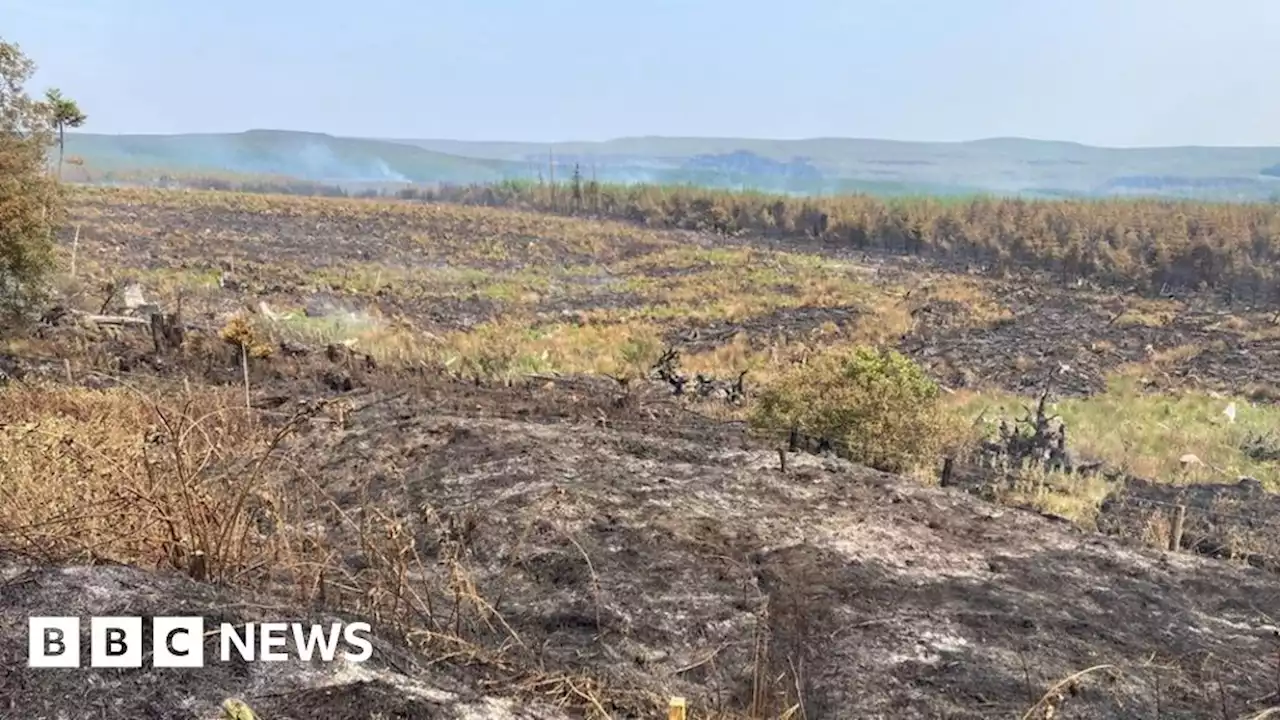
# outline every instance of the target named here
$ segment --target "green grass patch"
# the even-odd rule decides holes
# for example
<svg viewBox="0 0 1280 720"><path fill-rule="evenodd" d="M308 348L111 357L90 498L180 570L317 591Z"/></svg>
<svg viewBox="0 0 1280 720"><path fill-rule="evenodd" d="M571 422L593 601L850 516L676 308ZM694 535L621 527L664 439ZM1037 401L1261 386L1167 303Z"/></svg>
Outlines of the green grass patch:
<svg viewBox="0 0 1280 720"><path fill-rule="evenodd" d="M1241 397L1216 397L1207 393L1150 394L1142 392L1133 378L1115 377L1105 392L1091 397L1065 399L1053 405L1053 412L1066 421L1069 446L1084 458L1096 458L1132 474L1166 482L1232 482L1240 475L1252 476L1271 489L1280 489L1280 465L1263 451L1280 425L1280 407L1256 405ZM961 397L956 407L972 419L980 414L986 418L1021 417L1031 401L998 392ZM1186 454L1195 454L1205 465L1184 468L1180 460ZM1230 422L1223 412L1231 402L1236 408L1235 422ZM1280 448L1280 435L1274 441Z"/></svg>

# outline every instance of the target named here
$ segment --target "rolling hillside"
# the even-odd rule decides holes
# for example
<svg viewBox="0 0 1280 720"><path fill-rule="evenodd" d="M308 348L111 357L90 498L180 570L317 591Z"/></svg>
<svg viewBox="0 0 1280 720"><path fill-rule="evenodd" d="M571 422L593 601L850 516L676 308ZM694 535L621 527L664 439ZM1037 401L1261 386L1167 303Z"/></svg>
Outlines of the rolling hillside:
<svg viewBox="0 0 1280 720"><path fill-rule="evenodd" d="M396 141L436 151L481 158L545 162L549 152L566 161L596 159L599 164L636 175L690 173L691 159L705 166L709 159L726 159L744 153L779 162L805 161L824 178L828 190L858 190L860 186L883 186L889 190L1017 193L1036 195L1160 195L1230 199L1271 199L1280 189L1280 147L1217 148L1213 147L1105 148L1066 142L1000 138L958 143L941 143L829 138L798 140L769 140L742 138L632 137L597 143L543 144L409 139Z"/></svg>
<svg viewBox="0 0 1280 720"><path fill-rule="evenodd" d="M1112 149L1062 142L1005 138L959 143L937 143L827 138L803 140L649 137L622 138L605 142L535 143L405 139L360 139L291 131L253 130L239 134L135 135L69 134L67 153L81 157L96 171L214 172L284 176L334 184L401 183L486 183L504 179L546 177L554 158L556 178L568 178L577 163L584 175L608 182L688 184L803 194L860 192L885 195L998 193L1043 197L1140 195L1222 200L1275 200L1280 194L1280 148L1221 148L1199 147Z"/></svg>
<svg viewBox="0 0 1280 720"><path fill-rule="evenodd" d="M192 172L207 171L246 174L279 175L320 182L349 183L391 182L398 183L453 182L464 183L497 181L509 176L524 165L498 160L455 156L410 145L385 141L335 137L323 134L286 131L254 130L236 134L132 135L68 134L67 154L82 157L90 167L103 171L150 170Z"/></svg>

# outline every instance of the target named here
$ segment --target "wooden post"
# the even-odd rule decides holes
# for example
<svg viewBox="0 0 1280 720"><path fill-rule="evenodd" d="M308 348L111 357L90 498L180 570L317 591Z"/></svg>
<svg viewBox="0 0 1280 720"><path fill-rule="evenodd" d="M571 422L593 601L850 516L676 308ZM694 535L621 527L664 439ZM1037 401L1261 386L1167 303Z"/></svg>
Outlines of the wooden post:
<svg viewBox="0 0 1280 720"><path fill-rule="evenodd" d="M167 335L165 325L165 319L163 314L159 312L155 312L150 315L150 327L155 353L158 355L163 355L166 349L167 343Z"/></svg>
<svg viewBox="0 0 1280 720"><path fill-rule="evenodd" d="M784 449L779 449L778 452L780 463L780 470L784 475L787 471L787 451Z"/></svg>
<svg viewBox="0 0 1280 720"><path fill-rule="evenodd" d="M1181 504L1177 506L1174 516L1170 538L1169 550L1173 552L1178 552L1181 550L1184 525L1186 513L1186 506Z"/></svg>
<svg viewBox="0 0 1280 720"><path fill-rule="evenodd" d="M682 697L671 697L669 704L669 709L668 720L686 720L686 700Z"/></svg>
<svg viewBox="0 0 1280 720"><path fill-rule="evenodd" d="M798 432L796 428L792 427L789 434L788 451L791 452L796 452L798 449Z"/></svg>
<svg viewBox="0 0 1280 720"><path fill-rule="evenodd" d="M179 348L183 345L185 338L185 332L181 322L180 311L173 313L166 313L164 317L164 327L165 341L169 349Z"/></svg>
<svg viewBox="0 0 1280 720"><path fill-rule="evenodd" d="M188 569L188 573L190 577L198 582L205 582L208 578L208 569L207 556L203 550L196 550L190 557Z"/></svg>
<svg viewBox="0 0 1280 720"><path fill-rule="evenodd" d="M953 457L945 457L943 461L943 465L941 474L940 483L941 487L949 487L952 485L953 465Z"/></svg>

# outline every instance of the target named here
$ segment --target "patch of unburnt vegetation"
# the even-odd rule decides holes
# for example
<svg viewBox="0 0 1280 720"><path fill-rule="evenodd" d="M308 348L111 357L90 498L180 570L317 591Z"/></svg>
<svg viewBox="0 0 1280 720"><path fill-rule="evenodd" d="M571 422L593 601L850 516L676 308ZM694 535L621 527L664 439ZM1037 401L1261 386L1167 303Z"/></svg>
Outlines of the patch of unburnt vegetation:
<svg viewBox="0 0 1280 720"><path fill-rule="evenodd" d="M942 412L940 387L909 359L892 350L859 347L849 352L835 352L811 358L806 364L792 368L760 393L752 419L755 426L802 434L816 442L818 451L838 445L851 460L885 471L904 472L934 461L959 434L945 422L950 417Z"/></svg>

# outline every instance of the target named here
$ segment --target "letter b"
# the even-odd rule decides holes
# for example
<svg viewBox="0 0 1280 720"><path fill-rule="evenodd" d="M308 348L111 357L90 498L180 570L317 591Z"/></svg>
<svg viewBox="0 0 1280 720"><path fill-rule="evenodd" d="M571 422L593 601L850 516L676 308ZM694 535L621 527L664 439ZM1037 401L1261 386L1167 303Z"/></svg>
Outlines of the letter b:
<svg viewBox="0 0 1280 720"><path fill-rule="evenodd" d="M80 667L80 650L79 619L75 617L29 617L29 639L28 666L34 668Z"/></svg>
<svg viewBox="0 0 1280 720"><path fill-rule="evenodd" d="M142 617L93 617L91 621L91 663L92 667L138 668L142 666Z"/></svg>

